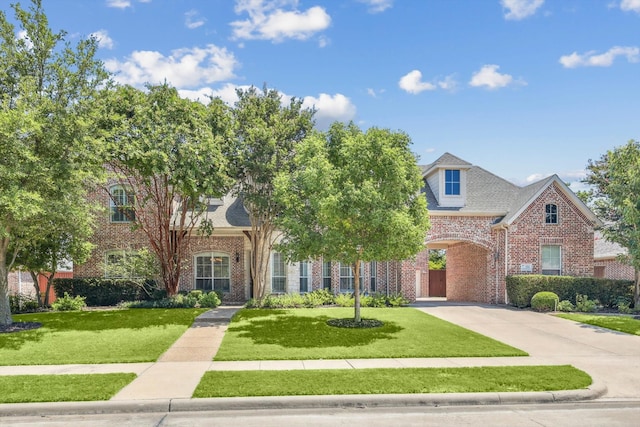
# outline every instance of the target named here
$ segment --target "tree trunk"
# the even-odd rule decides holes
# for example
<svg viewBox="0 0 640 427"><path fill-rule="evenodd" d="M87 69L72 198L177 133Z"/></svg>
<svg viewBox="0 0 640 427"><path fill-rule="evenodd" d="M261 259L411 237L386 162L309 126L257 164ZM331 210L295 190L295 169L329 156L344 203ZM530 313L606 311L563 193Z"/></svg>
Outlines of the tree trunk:
<svg viewBox="0 0 640 427"><path fill-rule="evenodd" d="M12 319L9 299L8 278L8 270L6 260L6 250L0 250L0 326L12 325L13 321Z"/></svg>
<svg viewBox="0 0 640 427"><path fill-rule="evenodd" d="M29 271L30 275L32 279L37 301L39 307L44 307L45 303L42 299L39 287L38 278L38 273L33 271Z"/></svg>
<svg viewBox="0 0 640 427"><path fill-rule="evenodd" d="M357 323L361 322L360 292L360 288L359 284L360 278L360 263L362 262L358 258L352 267L353 268L354 284L354 321Z"/></svg>
<svg viewBox="0 0 640 427"><path fill-rule="evenodd" d="M635 275L634 296L634 308L637 310L640 306L640 270L636 269L635 270Z"/></svg>

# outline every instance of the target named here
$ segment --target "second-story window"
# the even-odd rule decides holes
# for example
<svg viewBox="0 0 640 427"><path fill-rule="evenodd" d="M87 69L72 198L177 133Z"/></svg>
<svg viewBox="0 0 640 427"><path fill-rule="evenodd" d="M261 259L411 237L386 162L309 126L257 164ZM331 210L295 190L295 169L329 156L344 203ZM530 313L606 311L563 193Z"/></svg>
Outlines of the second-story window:
<svg viewBox="0 0 640 427"><path fill-rule="evenodd" d="M135 220L135 213L134 208L135 196L132 190L122 185L114 185L109 189L110 193L110 216L111 222L130 222Z"/></svg>
<svg viewBox="0 0 640 427"><path fill-rule="evenodd" d="M557 224L558 222L558 214L557 205L553 204L547 204L545 207L545 223L548 224Z"/></svg>
<svg viewBox="0 0 640 427"><path fill-rule="evenodd" d="M445 169L445 195L460 195L460 170L452 169Z"/></svg>

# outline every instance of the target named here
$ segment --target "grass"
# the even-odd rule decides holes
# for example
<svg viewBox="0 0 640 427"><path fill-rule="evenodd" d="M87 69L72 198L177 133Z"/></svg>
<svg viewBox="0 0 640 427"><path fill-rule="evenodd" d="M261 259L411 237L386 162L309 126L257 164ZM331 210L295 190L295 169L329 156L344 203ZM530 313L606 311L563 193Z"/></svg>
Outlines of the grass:
<svg viewBox="0 0 640 427"><path fill-rule="evenodd" d="M14 321L41 322L43 327L33 330L4 334L0 334L0 365L35 365L142 362L155 361L193 322L196 316L207 309L132 309L124 310L69 312L53 312L17 315L13 316Z"/></svg>
<svg viewBox="0 0 640 427"><path fill-rule="evenodd" d="M525 352L432 316L412 308L362 308L363 318L375 318L384 322L384 327L365 329L338 328L327 325L327 320L333 318L348 318L353 316L353 308L320 308L315 309L293 309L285 310L245 309L236 313L224 337L220 348L214 359L218 361L243 360L284 360L317 359L374 358L445 357L527 356Z"/></svg>
<svg viewBox="0 0 640 427"><path fill-rule="evenodd" d="M630 334L640 336L640 320L627 316L603 315L568 313L556 314L559 317L583 323Z"/></svg>
<svg viewBox="0 0 640 427"><path fill-rule="evenodd" d="M137 376L132 373L120 373L114 374L66 375L30 375L4 376L0 377L0 403L62 402L67 401L85 401L108 400Z"/></svg>
<svg viewBox="0 0 640 427"><path fill-rule="evenodd" d="M588 387L593 381L586 373L571 366L519 366L501 367L373 369L276 371L207 371L192 396L197 398L216 397L277 396L306 395L379 394L441 393L504 392L544 391L582 389Z"/></svg>

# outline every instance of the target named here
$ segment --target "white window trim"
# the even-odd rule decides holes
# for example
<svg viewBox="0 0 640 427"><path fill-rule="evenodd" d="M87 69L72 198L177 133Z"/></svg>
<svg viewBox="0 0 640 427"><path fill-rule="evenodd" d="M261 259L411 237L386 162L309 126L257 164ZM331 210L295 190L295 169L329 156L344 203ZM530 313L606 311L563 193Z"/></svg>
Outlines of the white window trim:
<svg viewBox="0 0 640 427"><path fill-rule="evenodd" d="M561 245L542 245L540 255L541 253L541 260L540 267L541 274L545 274L544 271L557 271L558 275L562 275L562 257L563 253ZM544 247L558 247L558 263L559 265L557 269L545 268L544 263Z"/></svg>
<svg viewBox="0 0 640 427"><path fill-rule="evenodd" d="M215 251L203 252L198 253L193 256L193 290L197 289L197 279L208 279L205 277L198 277L198 270L197 272L198 263L197 261L199 257L221 257L228 258L229 262L229 273L228 277L215 277L215 270L213 262L211 264L211 275L210 279L212 280L211 287L210 289L206 289L203 291L216 291L215 286L215 279L228 279L229 286L229 290L217 290L223 292L231 292L232 284L232 278L231 280L232 272L232 258L230 254L224 252Z"/></svg>
<svg viewBox="0 0 640 427"><path fill-rule="evenodd" d="M122 220L114 220L114 210L123 207L124 209L128 208L131 209L135 208L131 202L135 203L135 195L132 188L126 184L112 184L108 189L109 197L109 221L114 224L127 223L133 222L127 215L123 213L122 215L124 219ZM122 189L124 193L126 200L127 204L119 205L114 202L113 191L117 189ZM129 200L129 195L133 196L133 200Z"/></svg>
<svg viewBox="0 0 640 427"><path fill-rule="evenodd" d="M286 293L288 288L287 265L286 261L282 258L282 262L284 266L284 271L283 275L274 276L275 256L278 255L281 257L283 256L277 252L272 252L271 257L270 267L271 277L270 275L271 281L271 293L276 294ZM283 290L274 290L274 278L284 278L284 285Z"/></svg>

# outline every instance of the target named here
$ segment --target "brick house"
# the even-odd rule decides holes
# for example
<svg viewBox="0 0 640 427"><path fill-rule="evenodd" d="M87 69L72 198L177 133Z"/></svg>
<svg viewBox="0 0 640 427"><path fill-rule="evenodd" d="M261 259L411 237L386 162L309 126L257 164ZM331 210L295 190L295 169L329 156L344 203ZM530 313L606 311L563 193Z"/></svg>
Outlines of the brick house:
<svg viewBox="0 0 640 427"><path fill-rule="evenodd" d="M425 237L425 249L412 260L371 262L363 265L361 273L362 286L366 292L402 293L411 300L429 295L428 249L447 249L447 295L448 300L505 303L505 275L535 273L592 276L594 271L594 229L599 220L556 175L524 187L519 187L446 152L433 163L422 167L425 185L424 194L427 199L432 227ZM192 238L183 271L180 290L198 289L223 291L225 302L243 302L251 297L249 261L251 254L248 233L251 223L240 199L228 195L221 199L210 199L207 215L214 228L212 236ZM130 251L145 247L147 238L139 231L132 230L128 216L121 214L131 196L129 189L113 181L109 188L111 195L104 191L95 193L90 197L109 209L99 218L94 239L96 248L89 262L75 268L76 277L104 276L106 265L120 259ZM329 259L287 264L278 253L272 253L267 288L273 293L305 292L325 287L335 293L353 291L354 283L351 269Z"/></svg>
<svg viewBox="0 0 640 427"><path fill-rule="evenodd" d="M601 232L596 231L594 235L594 276L597 277L613 279L635 280L635 271L633 267L620 261L620 256L626 255L627 250L619 245L605 239Z"/></svg>

